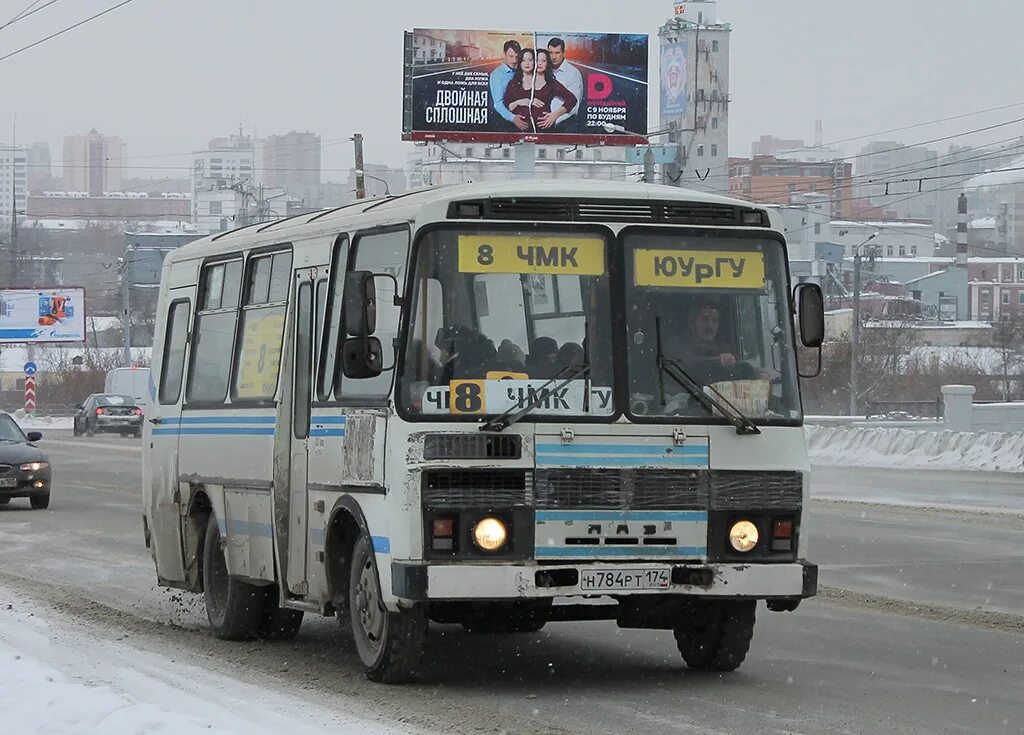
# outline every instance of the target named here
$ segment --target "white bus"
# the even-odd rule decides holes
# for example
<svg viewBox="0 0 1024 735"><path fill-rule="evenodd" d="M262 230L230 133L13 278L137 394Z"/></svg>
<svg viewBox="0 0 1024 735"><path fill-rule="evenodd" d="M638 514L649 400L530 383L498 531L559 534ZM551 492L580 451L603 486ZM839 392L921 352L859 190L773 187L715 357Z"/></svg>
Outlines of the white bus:
<svg viewBox="0 0 1024 735"><path fill-rule="evenodd" d="M791 610L817 589L817 566L806 561L808 472L798 380L797 341L820 351L823 328L821 291L815 285L790 286L785 242L762 207L675 188L632 184L535 181L432 189L238 229L169 252L163 267L153 371L156 396L148 414L144 463L144 528L160 584L203 593L213 632L224 639L293 638L305 612L336 616L350 631L369 678L394 683L414 678L431 621L491 632L535 631L551 621L610 620L622 627L672 630L685 664L700 670L732 670L748 651L758 599L775 611Z"/></svg>

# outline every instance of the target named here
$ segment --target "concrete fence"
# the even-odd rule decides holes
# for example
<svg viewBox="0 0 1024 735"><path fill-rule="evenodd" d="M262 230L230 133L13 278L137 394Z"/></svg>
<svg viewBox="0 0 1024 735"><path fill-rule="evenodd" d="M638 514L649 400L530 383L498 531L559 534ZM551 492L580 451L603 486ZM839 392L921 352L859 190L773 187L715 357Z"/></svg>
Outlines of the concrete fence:
<svg viewBox="0 0 1024 735"><path fill-rule="evenodd" d="M949 431L966 432L1024 432L1024 402L998 403L974 403L975 387L967 385L949 385L941 387L945 408L944 428Z"/></svg>

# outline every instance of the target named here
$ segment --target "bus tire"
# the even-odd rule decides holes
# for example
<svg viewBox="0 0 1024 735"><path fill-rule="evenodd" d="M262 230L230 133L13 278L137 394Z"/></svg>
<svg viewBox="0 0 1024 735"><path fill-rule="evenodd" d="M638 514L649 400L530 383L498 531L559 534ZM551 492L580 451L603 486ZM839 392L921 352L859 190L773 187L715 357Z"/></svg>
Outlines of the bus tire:
<svg viewBox="0 0 1024 735"><path fill-rule="evenodd" d="M262 616L257 633L259 638L269 641L287 641L294 640L300 630L304 617L304 611L285 608L279 606L279 592L276 586L268 590Z"/></svg>
<svg viewBox="0 0 1024 735"><path fill-rule="evenodd" d="M203 549L203 588L205 605L209 622L216 637L225 640L238 641L251 640L257 637L266 604L267 591L265 587L257 586L232 577L228 573L219 527L215 515L211 513L208 520Z"/></svg>
<svg viewBox="0 0 1024 735"><path fill-rule="evenodd" d="M363 533L357 540L352 552L348 601L350 626L357 651L369 679L379 683L398 684L413 681L416 677L425 642L427 630L427 618L423 605L391 612L383 604L372 541Z"/></svg>
<svg viewBox="0 0 1024 735"><path fill-rule="evenodd" d="M742 664L747 654L754 631L756 612L756 600L699 602L691 607L686 618L676 625L674 633L678 648L687 665L692 669L710 671L726 672L735 670Z"/></svg>

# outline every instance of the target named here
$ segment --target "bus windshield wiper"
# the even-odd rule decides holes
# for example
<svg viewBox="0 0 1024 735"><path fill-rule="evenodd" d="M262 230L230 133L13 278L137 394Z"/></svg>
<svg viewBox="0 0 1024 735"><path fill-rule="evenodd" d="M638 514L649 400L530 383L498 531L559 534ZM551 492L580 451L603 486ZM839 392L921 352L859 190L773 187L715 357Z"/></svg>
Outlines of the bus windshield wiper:
<svg viewBox="0 0 1024 735"><path fill-rule="evenodd" d="M660 376L667 375L693 396L703 408L713 415L716 410L735 426L738 435L756 435L761 433L760 429L746 416L712 386L706 386L715 396L708 395L701 384L689 374L678 360L664 355L662 349L660 317L656 318L657 362ZM665 406L664 386L662 380L660 387L662 405Z"/></svg>
<svg viewBox="0 0 1024 735"><path fill-rule="evenodd" d="M490 419L480 426L480 431L502 431L517 422L547 399L551 393L555 393L570 382L588 373L590 369L589 362L577 365L569 365L562 369L540 387L536 391L527 403L520 408L515 405L501 414ZM560 383L549 391L549 387L561 379ZM561 378L568 372L568 376Z"/></svg>

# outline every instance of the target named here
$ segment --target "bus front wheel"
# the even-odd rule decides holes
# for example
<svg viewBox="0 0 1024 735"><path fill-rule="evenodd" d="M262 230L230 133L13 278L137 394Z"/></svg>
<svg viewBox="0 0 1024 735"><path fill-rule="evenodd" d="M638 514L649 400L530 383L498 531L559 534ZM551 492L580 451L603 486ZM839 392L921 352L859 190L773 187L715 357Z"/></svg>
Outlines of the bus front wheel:
<svg viewBox="0 0 1024 735"><path fill-rule="evenodd" d="M687 665L692 669L723 672L736 670L743 662L749 649L755 624L756 601L740 600L736 601L703 601L694 603L685 616L675 627L674 632L678 648Z"/></svg>
<svg viewBox="0 0 1024 735"><path fill-rule="evenodd" d="M349 619L356 648L368 678L376 682L396 684L412 681L416 676L425 643L428 619L422 606L394 611L387 610L383 602L371 538L362 534L353 547L349 589Z"/></svg>

